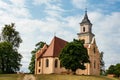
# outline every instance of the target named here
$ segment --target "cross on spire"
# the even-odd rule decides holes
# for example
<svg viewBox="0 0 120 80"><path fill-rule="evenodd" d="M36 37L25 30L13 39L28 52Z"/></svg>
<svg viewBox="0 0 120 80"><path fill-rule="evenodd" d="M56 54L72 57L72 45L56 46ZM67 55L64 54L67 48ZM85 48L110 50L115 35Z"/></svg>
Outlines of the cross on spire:
<svg viewBox="0 0 120 80"><path fill-rule="evenodd" d="M82 24L86 24L84 23L91 24L90 20L88 18L87 12L87 8L85 8L85 14L83 19L81 23Z"/></svg>

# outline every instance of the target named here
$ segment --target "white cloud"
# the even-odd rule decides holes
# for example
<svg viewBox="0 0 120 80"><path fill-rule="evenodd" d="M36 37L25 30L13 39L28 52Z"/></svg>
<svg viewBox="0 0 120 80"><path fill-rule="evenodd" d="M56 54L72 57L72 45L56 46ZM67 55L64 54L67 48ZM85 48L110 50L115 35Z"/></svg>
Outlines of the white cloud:
<svg viewBox="0 0 120 80"><path fill-rule="evenodd" d="M120 0L106 0L108 3L113 4L119 2L120 2Z"/></svg>
<svg viewBox="0 0 120 80"><path fill-rule="evenodd" d="M77 8L81 9L85 9L87 6L87 0L72 0L72 4Z"/></svg>
<svg viewBox="0 0 120 80"><path fill-rule="evenodd" d="M94 11L96 12L92 12L88 13L89 16L91 21L93 24L93 32L95 33L98 46L99 50L104 52L104 59L106 64L106 68L108 68L108 66L112 64L119 63L120 59L120 58L116 58L119 56L120 56L119 51L120 41L119 43L120 39L120 33L119 35L120 30L119 26L120 26L119 20L120 16L120 12L113 12L110 14L108 14L106 15L101 12Z"/></svg>
<svg viewBox="0 0 120 80"><path fill-rule="evenodd" d="M25 1L27 0L10 0L10 1L13 5L22 7L25 6Z"/></svg>
<svg viewBox="0 0 120 80"><path fill-rule="evenodd" d="M45 8L43 12L45 12L48 16L46 17L50 17L50 16L54 18L54 17L57 18L61 18L62 11L63 13L65 10L61 8L61 3L60 5L61 0L34 0L33 4L36 5L45 5L44 8Z"/></svg>
<svg viewBox="0 0 120 80"><path fill-rule="evenodd" d="M60 2L62 0L34 0L33 3L33 4L38 5L42 5L43 4L47 5L54 2Z"/></svg>

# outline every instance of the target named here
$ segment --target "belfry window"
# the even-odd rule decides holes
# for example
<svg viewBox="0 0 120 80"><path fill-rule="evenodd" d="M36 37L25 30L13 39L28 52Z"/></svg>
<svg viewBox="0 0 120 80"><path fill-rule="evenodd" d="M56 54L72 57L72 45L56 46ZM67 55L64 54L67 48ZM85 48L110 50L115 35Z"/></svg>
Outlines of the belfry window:
<svg viewBox="0 0 120 80"><path fill-rule="evenodd" d="M85 32L85 27L83 27L83 32Z"/></svg>
<svg viewBox="0 0 120 80"><path fill-rule="evenodd" d="M59 67L58 66L58 60L56 58L55 63L55 68Z"/></svg>
<svg viewBox="0 0 120 80"><path fill-rule="evenodd" d="M46 67L49 67L49 61L50 60L46 59Z"/></svg>

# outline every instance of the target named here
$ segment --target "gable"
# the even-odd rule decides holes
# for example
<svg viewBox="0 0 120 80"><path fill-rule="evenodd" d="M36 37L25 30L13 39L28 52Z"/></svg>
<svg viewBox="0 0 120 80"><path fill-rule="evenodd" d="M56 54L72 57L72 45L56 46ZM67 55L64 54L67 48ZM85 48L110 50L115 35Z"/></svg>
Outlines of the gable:
<svg viewBox="0 0 120 80"><path fill-rule="evenodd" d="M58 57L62 48L64 48L64 47L66 44L68 42L55 36L52 40L48 48L44 54L43 53L42 57Z"/></svg>

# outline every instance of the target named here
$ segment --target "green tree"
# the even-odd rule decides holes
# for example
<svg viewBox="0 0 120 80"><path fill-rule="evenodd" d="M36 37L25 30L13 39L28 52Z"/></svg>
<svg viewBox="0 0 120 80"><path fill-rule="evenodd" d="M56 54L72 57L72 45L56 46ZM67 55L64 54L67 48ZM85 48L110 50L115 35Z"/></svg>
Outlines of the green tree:
<svg viewBox="0 0 120 80"><path fill-rule="evenodd" d="M21 66L20 61L22 57L19 53L14 50L12 44L8 42L1 42L0 45L0 65L1 63L0 68L0 72L3 73L13 73L17 71L19 71L20 67Z"/></svg>
<svg viewBox="0 0 120 80"><path fill-rule="evenodd" d="M20 36L18 31L16 31L15 26L15 25L16 24L12 23L9 25L5 25L2 30L1 36L1 40L0 44L1 42L0 48L1 46L1 50L0 55L1 55L0 62L5 65L1 65L5 67L4 70L1 68L4 68L0 66L0 67L2 71L2 73L11 73L15 72L19 70L21 65L20 63L22 56L23 55L19 54L17 49L19 48L20 43L22 43L22 40ZM10 46L8 48L8 45L12 45ZM4 58L4 62L3 60Z"/></svg>
<svg viewBox="0 0 120 80"><path fill-rule="evenodd" d="M100 55L100 74L103 75L105 74L105 63L103 59L103 56L104 52L101 52Z"/></svg>
<svg viewBox="0 0 120 80"><path fill-rule="evenodd" d="M115 72L113 73L117 76L115 77L120 77L120 63L118 64L116 64L115 68Z"/></svg>
<svg viewBox="0 0 120 80"><path fill-rule="evenodd" d="M114 74L115 69L115 65L110 65L110 66L107 71L107 74Z"/></svg>
<svg viewBox="0 0 120 80"><path fill-rule="evenodd" d="M31 61L29 64L29 67L27 68L31 71L29 72L33 74L35 70L35 53L39 50L44 46L45 42L39 41L41 42L38 42L35 46L37 47L32 51L31 52L31 56L32 54Z"/></svg>
<svg viewBox="0 0 120 80"><path fill-rule="evenodd" d="M74 40L66 45L62 50L59 57L60 61L62 66L69 70L73 70L72 71L74 75L77 69L82 69L82 70L86 69L85 64L85 63L89 63L90 61L89 62L89 57L87 51L87 50L84 46L84 41L80 40L75 40L74 38Z"/></svg>
<svg viewBox="0 0 120 80"><path fill-rule="evenodd" d="M15 30L15 25L16 24L12 23L9 25L5 25L5 26L2 31L2 40L5 41L10 42L13 46L14 49L19 48L20 43L22 43L22 40L20 36L18 31Z"/></svg>
<svg viewBox="0 0 120 80"><path fill-rule="evenodd" d="M108 74L113 74L117 77L120 77L120 63L119 63L115 65L110 65L110 66L106 72Z"/></svg>

